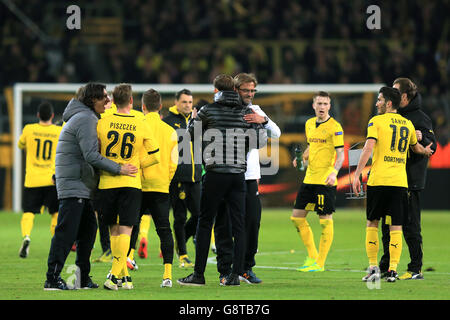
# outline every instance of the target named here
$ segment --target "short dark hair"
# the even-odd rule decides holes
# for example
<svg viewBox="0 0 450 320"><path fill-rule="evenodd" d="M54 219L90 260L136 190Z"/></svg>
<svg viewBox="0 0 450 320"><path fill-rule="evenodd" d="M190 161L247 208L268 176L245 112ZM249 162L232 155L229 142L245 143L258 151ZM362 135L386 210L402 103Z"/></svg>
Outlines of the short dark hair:
<svg viewBox="0 0 450 320"><path fill-rule="evenodd" d="M161 96L158 91L157 91L153 89L149 89L143 93L142 100L142 102L146 107L148 111L158 111L161 104Z"/></svg>
<svg viewBox="0 0 450 320"><path fill-rule="evenodd" d="M87 106L92 109L94 109L94 100L100 100L104 98L104 91L107 87L103 84L97 83L91 83L93 82L86 84L83 88L79 88L77 92L77 96L78 100Z"/></svg>
<svg viewBox="0 0 450 320"><path fill-rule="evenodd" d="M395 88L389 87L382 87L379 91L383 96L386 102L391 100L393 109L398 109L401 99L401 95L399 90Z"/></svg>
<svg viewBox="0 0 450 320"><path fill-rule="evenodd" d="M408 78L406 78L401 77L394 80L393 84L399 84L399 90L401 94L406 93L408 101L410 101L414 98L417 93L417 87L415 83L411 80Z"/></svg>
<svg viewBox="0 0 450 320"><path fill-rule="evenodd" d="M46 121L50 120L53 114L54 113L52 104L51 103L47 101L44 101L40 103L38 107L38 116L40 120L45 121Z"/></svg>
<svg viewBox="0 0 450 320"><path fill-rule="evenodd" d="M113 94L112 92L114 102L118 108L122 108L128 106L130 99L132 96L132 88L130 84L124 83L122 83L114 87Z"/></svg>
<svg viewBox="0 0 450 320"><path fill-rule="evenodd" d="M231 76L223 74L219 74L221 75L216 76L213 82L215 88L220 91L233 91L235 87L234 79Z"/></svg>
<svg viewBox="0 0 450 320"><path fill-rule="evenodd" d="M331 97L329 93L324 91L320 91L316 93L313 96L313 102L317 97L321 96L319 97L328 97L331 101Z"/></svg>
<svg viewBox="0 0 450 320"><path fill-rule="evenodd" d="M186 89L181 89L183 90L178 91L175 95L176 100L179 100L182 94L189 95L187 96L192 96L192 92L190 90Z"/></svg>

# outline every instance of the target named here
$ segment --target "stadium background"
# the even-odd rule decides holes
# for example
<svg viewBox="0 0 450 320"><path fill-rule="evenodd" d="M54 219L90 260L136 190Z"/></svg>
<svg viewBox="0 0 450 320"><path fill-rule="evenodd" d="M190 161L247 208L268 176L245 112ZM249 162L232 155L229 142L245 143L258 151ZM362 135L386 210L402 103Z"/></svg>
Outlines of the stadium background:
<svg viewBox="0 0 450 320"><path fill-rule="evenodd" d="M286 2L254 0L216 1L173 0L159 1L132 0L124 2L116 1L75 2L81 9L81 30L67 30L66 25L68 1L0 0L0 208L11 209L13 151L12 132L14 116L12 86L17 82L46 83L84 83L92 80L108 83L128 82L133 83L185 84L185 88L198 83L210 84L217 73L254 72L261 84L331 84L384 83L388 85L398 76L410 77L418 85L423 98L423 109L431 117L439 148L430 162L423 206L428 209L449 209L450 165L449 125L450 113L449 81L450 69L449 41L450 23L447 14L450 8L449 1L323 1L292 1ZM280 149L280 169L278 175L263 177L260 189L264 206L291 207L302 176L290 165L295 145L304 144L304 122L313 115L311 93L267 95L259 91L255 100L281 128ZM346 148L364 139L367 121L374 113L375 93L333 95L332 114L344 127ZM49 94L44 92L27 96L24 100L24 123L35 122L36 106L42 98L52 100L60 114L72 93ZM363 201L347 201L345 197L348 170L345 165L340 173L341 183L337 206L363 206ZM373 4L379 5L381 12L381 30L368 30L366 7ZM173 104L173 95L165 95L163 115ZM211 95L194 95L194 105L202 98L210 101Z"/></svg>

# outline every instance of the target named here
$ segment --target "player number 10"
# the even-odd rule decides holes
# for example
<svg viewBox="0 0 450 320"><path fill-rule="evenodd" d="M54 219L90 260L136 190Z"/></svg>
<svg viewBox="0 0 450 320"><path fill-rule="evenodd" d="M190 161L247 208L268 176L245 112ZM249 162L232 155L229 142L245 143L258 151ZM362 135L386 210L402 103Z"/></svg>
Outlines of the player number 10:
<svg viewBox="0 0 450 320"><path fill-rule="evenodd" d="M44 160L48 160L51 158L52 152L52 141L50 140L44 140L42 150L42 159ZM40 159L41 145L41 139L35 139L36 143L37 141L36 155L36 159Z"/></svg>

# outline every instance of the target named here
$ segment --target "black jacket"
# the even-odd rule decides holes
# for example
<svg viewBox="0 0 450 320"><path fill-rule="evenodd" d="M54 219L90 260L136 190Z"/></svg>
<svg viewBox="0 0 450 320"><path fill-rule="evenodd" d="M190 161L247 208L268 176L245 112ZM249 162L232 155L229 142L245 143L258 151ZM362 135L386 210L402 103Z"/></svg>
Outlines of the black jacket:
<svg viewBox="0 0 450 320"><path fill-rule="evenodd" d="M254 148L258 149L266 145L267 141L267 133L261 124L251 124L246 122L243 118L244 115L252 112L248 106L244 106L237 92L231 91L220 91L215 94L213 103L203 106L199 111L196 118L190 121L188 127L188 131L195 143L201 142L203 147L203 161L206 171L212 171L220 173L245 173L247 166L246 160L248 151Z"/></svg>
<svg viewBox="0 0 450 320"><path fill-rule="evenodd" d="M420 130L422 133L422 139L419 144L426 146L433 142L432 148L435 152L437 146L436 141L432 127L432 123L428 115L421 110L422 100L421 96L418 92L407 106L398 108L398 113L412 122L416 130ZM406 165L408 184L408 188L411 190L422 190L425 186L428 158L422 155L409 151L409 153Z"/></svg>
<svg viewBox="0 0 450 320"><path fill-rule="evenodd" d="M179 157L179 161L178 166L172 181L179 182L196 182L201 181L202 171L202 167L199 160L195 159L194 161L194 155L193 148L191 142L189 147L184 147L183 141L187 138L185 135L188 122L190 118L190 115L186 117L178 112L176 106L174 106L169 109L169 114L162 120L171 126L176 130L178 137ZM184 150L189 150L189 154L184 155Z"/></svg>

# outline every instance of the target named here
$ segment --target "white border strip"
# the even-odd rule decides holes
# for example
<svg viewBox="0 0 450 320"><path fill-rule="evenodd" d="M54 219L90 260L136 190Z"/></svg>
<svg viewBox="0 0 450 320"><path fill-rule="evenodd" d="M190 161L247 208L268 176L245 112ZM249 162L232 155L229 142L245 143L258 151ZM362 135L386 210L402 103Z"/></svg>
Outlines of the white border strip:
<svg viewBox="0 0 450 320"><path fill-rule="evenodd" d="M13 133L13 147L14 151L13 166L13 190L12 194L13 210L18 213L22 210L22 182L23 178L22 159L22 152L17 146L18 142L23 126L23 92L71 92L75 93L77 89L86 84L82 83L63 84L57 83L16 83L13 88L14 92L14 128L10 128ZM261 84L257 86L260 93L295 93L325 91L332 93L349 93L372 92L377 92L385 84L296 84L288 85L266 84ZM173 93L186 88L195 93L202 93L213 92L213 84L132 84L133 92L143 92L151 88L163 93ZM112 91L116 84L106 84L108 91Z"/></svg>

